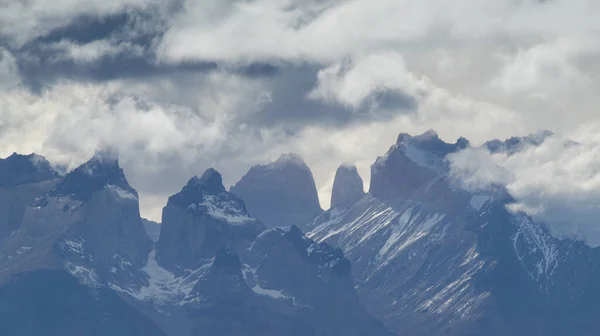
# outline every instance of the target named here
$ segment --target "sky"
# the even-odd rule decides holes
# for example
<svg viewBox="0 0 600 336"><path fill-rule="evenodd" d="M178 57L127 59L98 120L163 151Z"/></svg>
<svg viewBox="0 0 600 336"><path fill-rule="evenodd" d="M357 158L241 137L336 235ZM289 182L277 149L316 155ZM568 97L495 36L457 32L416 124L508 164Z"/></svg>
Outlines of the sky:
<svg viewBox="0 0 600 336"><path fill-rule="evenodd" d="M530 153L507 158L470 153L475 169L500 164L511 172L511 178L503 181L530 211L546 215L564 206L576 217L582 210L572 206L574 194L586 210L582 223L600 214L595 203L600 200L598 151L600 122L597 106L600 89L600 2L591 0L377 0L53 0L0 0L0 157L21 153L39 152L54 163L71 168L87 160L99 146L117 146L120 151L120 161L132 186L139 191L142 215L158 221L167 197L178 191L189 178L212 166L222 173L226 186L235 183L253 164L270 162L286 151L301 155L313 171L323 208L328 208L333 174L341 163L356 164L368 187L370 164L391 146L400 132L416 134L432 128L448 143L463 135L474 144L549 129L565 138L585 142L585 149L575 150L553 143ZM499 180L487 174L478 174L482 178Z"/></svg>

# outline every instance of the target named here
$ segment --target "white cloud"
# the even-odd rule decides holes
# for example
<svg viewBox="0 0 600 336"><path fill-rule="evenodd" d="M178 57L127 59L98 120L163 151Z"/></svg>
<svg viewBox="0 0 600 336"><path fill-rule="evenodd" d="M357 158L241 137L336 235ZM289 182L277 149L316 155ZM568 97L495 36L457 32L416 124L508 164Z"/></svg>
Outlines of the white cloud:
<svg viewBox="0 0 600 336"><path fill-rule="evenodd" d="M519 116L515 113L500 106L471 99L471 98L451 93L447 90L436 85L427 77L418 78L412 73L407 70L403 57L394 51L380 54L374 54L353 60L347 64L337 63L319 72L317 85L308 97L314 99L321 99L330 103L337 103L356 109L374 94L385 91L395 92L414 99L417 104L415 113L409 116L414 122L431 126L444 132L448 128L443 125L450 122L455 129L460 130L460 134L453 133L456 137L462 135L481 141L481 134L489 130L496 133L518 131L514 128L519 124Z"/></svg>
<svg viewBox="0 0 600 336"><path fill-rule="evenodd" d="M173 74L99 84L60 82L42 88L39 96L19 86L18 57L3 50L0 65L5 91L0 93L0 137L5 153L37 151L61 162L83 161L99 142L117 143L129 177L142 194L145 211L154 213L165 196L191 175L213 165L222 170L227 183L233 183L251 164L278 156L280 152L298 151L312 167L325 208L335 168L342 162L356 162L364 179L369 180L369 164L392 144L399 132L419 133L433 127L447 141L463 135L476 143L495 137L503 138L544 128L568 133L583 124L598 125L600 121L596 109L600 78L599 2L584 0L525 1L433 0L308 0L256 0L250 1L182 0L181 11L171 14L170 1L142 0L112 0L102 1L62 0L53 2L0 0L0 29L12 46L21 46L55 28L66 26L80 16L102 17L149 8L156 9L159 18L135 17L134 28L145 32L168 27L164 34L156 35L145 51L123 36L79 44L68 40L51 45L59 55L89 66L102 57L125 53L159 54L158 62L174 63L189 60L241 65L259 61L271 62L283 69L300 64L321 68L312 92L303 92L310 100L323 103L317 113L330 113L327 103L355 110L374 100L382 92L414 98L416 109L369 104L370 109L392 109L388 120L368 120L332 128L312 123L292 130L250 123L239 125L238 120L250 120L264 105L282 98L273 95L273 85L288 85L284 80L250 79L221 72L204 76L195 74ZM491 179L525 195L536 194L518 186L530 177L513 159L500 160L506 170L497 171L498 159L486 160L486 153L474 153L465 163L488 162L471 181L476 184ZM546 192L539 194L558 204L562 198ZM590 193L575 193L574 199L594 199ZM587 148L594 148L600 141L586 139ZM586 165L591 167L595 162L582 160L579 174ZM534 175L530 184L546 184ZM540 204L522 201L533 210ZM289 78L289 85L294 88L294 78ZM547 174L562 174L557 170Z"/></svg>
<svg viewBox="0 0 600 336"><path fill-rule="evenodd" d="M497 77L491 84L496 87L509 93L527 93L535 97L548 99L549 95L574 85L581 85L585 80L585 76L569 59L569 52L558 45L548 45L544 44L534 46L526 50L519 50L515 56L510 58Z"/></svg>
<svg viewBox="0 0 600 336"><path fill-rule="evenodd" d="M16 59L10 52L0 47L0 91L12 88L19 84L20 80Z"/></svg>
<svg viewBox="0 0 600 336"><path fill-rule="evenodd" d="M524 211L548 224L552 233L561 238L567 237L579 239L593 247L600 246L600 162L600 144L596 135L598 130L588 128L579 130L577 138L590 141L575 145L564 138L556 136L549 139L537 147L528 147L513 155L501 154L492 154L482 149L469 149L449 157L454 176L461 180L466 188L473 191L489 189L493 184L504 186L517 202L509 208L519 211Z"/></svg>
<svg viewBox="0 0 600 336"><path fill-rule="evenodd" d="M403 56L397 53L391 52L390 53L376 54L369 55L363 58L355 59L347 64L336 63L318 73L318 84L308 97L312 99L321 99L330 103L338 103L353 108L357 108L374 93L391 90L411 96L420 95L419 88L419 81L410 74L406 68Z"/></svg>
<svg viewBox="0 0 600 336"><path fill-rule="evenodd" d="M141 46L126 42L114 42L107 40L98 40L83 44L79 44L65 40L47 46L47 48L60 53L55 58L62 60L72 60L78 63L91 63L99 60L104 57L113 57L121 54L130 57L141 57L145 51Z"/></svg>

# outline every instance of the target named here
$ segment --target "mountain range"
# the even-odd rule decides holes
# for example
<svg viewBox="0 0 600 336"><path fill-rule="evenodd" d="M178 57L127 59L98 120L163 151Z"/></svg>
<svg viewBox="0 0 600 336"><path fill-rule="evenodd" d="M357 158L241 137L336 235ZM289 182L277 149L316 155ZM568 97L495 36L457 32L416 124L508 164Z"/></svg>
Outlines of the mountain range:
<svg viewBox="0 0 600 336"><path fill-rule="evenodd" d="M284 154L273 163L254 166L228 191L219 172L211 168L192 178L165 204L160 224L140 218L138 192L128 183L114 149L98 150L89 161L64 175L57 173L43 156L14 154L0 161L0 330L7 335L377 335L597 335L600 325L595 317L600 310L600 252L576 240L553 237L546 224L506 206L515 200L501 187L475 193L465 190L451 175L447 155L472 147L464 137L453 143L443 142L433 130L420 135L400 134L395 144L372 164L368 193L355 166L343 164L335 173L330 210L321 210L313 177L308 165L297 154ZM545 132L534 135L487 142L482 147L491 152L512 154L531 146L538 146L553 134Z"/></svg>

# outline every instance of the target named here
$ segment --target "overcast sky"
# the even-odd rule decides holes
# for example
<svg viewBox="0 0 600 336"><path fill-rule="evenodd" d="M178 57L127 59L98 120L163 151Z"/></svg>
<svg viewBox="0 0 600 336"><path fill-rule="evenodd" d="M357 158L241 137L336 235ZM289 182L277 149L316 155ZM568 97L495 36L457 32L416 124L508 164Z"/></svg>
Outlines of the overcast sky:
<svg viewBox="0 0 600 336"><path fill-rule="evenodd" d="M323 208L327 208L334 171L342 163L356 163L368 187L369 165L387 150L400 132L420 133L432 127L447 142L465 135L474 145L492 138L505 138L545 129L586 142L586 150L564 154L564 147L556 146L539 155L522 156L522 161L501 162L514 171L514 191L534 190L538 201L549 194L554 205L566 195L579 195L594 216L600 188L598 154L600 115L597 109L600 86L600 1L588 0L242 0L53 0L0 0L0 156L37 151L55 163L73 167L88 159L99 145L117 145L130 183L139 191L143 215L158 220L167 196L179 190L188 178L212 166L222 172L226 185L234 184L253 164L270 161L284 151L301 154L314 172ZM563 159L577 165L578 169L564 169Z"/></svg>

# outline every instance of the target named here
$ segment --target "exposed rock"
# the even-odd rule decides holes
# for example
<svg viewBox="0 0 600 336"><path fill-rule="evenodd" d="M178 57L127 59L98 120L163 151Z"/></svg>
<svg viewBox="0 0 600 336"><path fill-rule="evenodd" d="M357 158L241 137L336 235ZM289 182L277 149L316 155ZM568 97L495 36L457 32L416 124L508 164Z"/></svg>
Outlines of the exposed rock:
<svg viewBox="0 0 600 336"><path fill-rule="evenodd" d="M355 201L365 195L362 179L358 173L356 166L342 165L337 169L332 190L331 203L331 207L335 207Z"/></svg>
<svg viewBox="0 0 600 336"><path fill-rule="evenodd" d="M272 164L253 166L243 178L231 188L231 192L240 197L248 208L250 215L258 219L268 227L288 227L292 225L304 225L322 212L319 202L316 187L312 173L302 158L294 154L284 154Z"/></svg>
<svg viewBox="0 0 600 336"><path fill-rule="evenodd" d="M209 169L200 178L192 177L180 192L170 197L166 206L163 210L160 238L157 244L157 261L166 268L173 269L195 269L204 264L215 255L216 251L223 245L232 246L237 252L246 249L265 228L263 224L249 216L244 203L236 196L227 192L222 184L221 175L213 169Z"/></svg>
<svg viewBox="0 0 600 336"><path fill-rule="evenodd" d="M143 218L142 219L141 217L142 223L147 234L151 240L155 243L159 240L161 227L159 223Z"/></svg>

